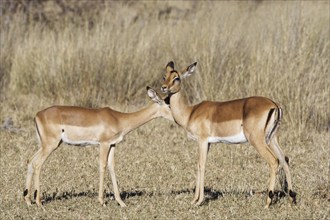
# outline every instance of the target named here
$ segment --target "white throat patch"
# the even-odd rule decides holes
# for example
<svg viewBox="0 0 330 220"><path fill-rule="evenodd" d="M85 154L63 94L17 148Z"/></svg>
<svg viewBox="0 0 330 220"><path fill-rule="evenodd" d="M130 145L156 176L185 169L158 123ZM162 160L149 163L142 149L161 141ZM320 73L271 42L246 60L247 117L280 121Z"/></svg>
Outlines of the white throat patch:
<svg viewBox="0 0 330 220"><path fill-rule="evenodd" d="M242 130L240 133L232 136L222 137L208 137L208 142L211 143L219 143L233 144L246 143L247 141L247 140Z"/></svg>

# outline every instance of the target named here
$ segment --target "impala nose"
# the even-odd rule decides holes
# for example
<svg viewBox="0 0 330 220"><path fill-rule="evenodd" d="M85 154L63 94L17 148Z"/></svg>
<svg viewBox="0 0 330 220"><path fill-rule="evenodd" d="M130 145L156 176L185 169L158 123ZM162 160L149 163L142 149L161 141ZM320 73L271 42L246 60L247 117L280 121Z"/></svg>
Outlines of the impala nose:
<svg viewBox="0 0 330 220"><path fill-rule="evenodd" d="M161 88L161 91L164 93L166 93L168 90L167 86L165 85L164 84Z"/></svg>

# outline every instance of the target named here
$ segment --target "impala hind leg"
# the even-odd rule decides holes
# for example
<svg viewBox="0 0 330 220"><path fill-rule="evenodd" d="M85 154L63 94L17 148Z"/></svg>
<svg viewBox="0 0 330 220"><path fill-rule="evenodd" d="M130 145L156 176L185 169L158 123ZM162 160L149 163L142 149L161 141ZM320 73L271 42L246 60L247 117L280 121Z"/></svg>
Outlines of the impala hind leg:
<svg viewBox="0 0 330 220"><path fill-rule="evenodd" d="M115 147L113 144L110 149L110 151L108 159L108 165L110 173L111 179L113 186L114 193L115 199L119 204L122 207L126 207L126 205L122 200L120 196L120 194L117 181L116 178L115 171L114 166L115 168L114 155L115 151Z"/></svg>
<svg viewBox="0 0 330 220"><path fill-rule="evenodd" d="M54 141L53 140L52 144L44 144L41 146L41 150L37 152L34 158L32 159L30 169L31 167L34 171L34 181L35 189L34 196L37 206L42 206L42 204L40 196L40 174L42 166L49 156L60 144L59 142L58 144Z"/></svg>
<svg viewBox="0 0 330 220"><path fill-rule="evenodd" d="M296 193L293 191L292 182L291 176L289 168L289 158L285 156L282 150L279 145L277 137L275 137L271 140L270 145L270 147L279 159L281 165L285 173L284 187L284 191L288 192L292 203L296 204Z"/></svg>
<svg viewBox="0 0 330 220"><path fill-rule="evenodd" d="M26 202L29 207L32 204L31 199L32 181L32 178L34 174L34 168L33 164L34 164L37 156L41 153L42 149L40 147L39 149L34 155L28 164L27 176L26 181L26 186L23 195Z"/></svg>
<svg viewBox="0 0 330 220"><path fill-rule="evenodd" d="M263 159L265 159L269 165L270 169L270 176L268 189L268 193L267 197L266 204L265 208L268 208L270 205L274 196L274 191L276 178L276 174L279 166L279 163L277 158L272 152L269 148L265 141L251 141L250 143L253 145Z"/></svg>

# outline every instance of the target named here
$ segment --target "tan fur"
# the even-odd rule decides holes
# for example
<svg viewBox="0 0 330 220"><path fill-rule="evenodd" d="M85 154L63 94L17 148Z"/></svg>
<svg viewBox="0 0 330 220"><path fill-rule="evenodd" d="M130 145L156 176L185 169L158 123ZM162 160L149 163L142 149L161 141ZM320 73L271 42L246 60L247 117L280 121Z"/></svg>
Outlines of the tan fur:
<svg viewBox="0 0 330 220"><path fill-rule="evenodd" d="M35 118L37 131L40 141L40 147L28 165L28 171L24 196L27 204L31 206L31 198L32 178L34 174L35 193L36 205L42 206L40 195L40 172L43 164L51 153L64 141L63 136L71 141L76 143L80 141L87 141L99 144L100 149L99 158L100 181L99 182L99 194L98 199L100 203L104 205L104 199L103 190L105 170L108 165L112 181L115 198L122 208L126 206L120 197L114 167L114 158L115 144L119 143L126 134L147 122L158 117L163 117L173 121L169 106L161 99L158 96L154 90L148 88L148 96L156 103L154 103L139 111L132 113L122 113L109 108L93 109L70 106L54 106L38 112Z"/></svg>
<svg viewBox="0 0 330 220"><path fill-rule="evenodd" d="M208 140L209 137L226 137L236 135L242 131L248 141L268 163L270 167L270 180L268 189L272 194L274 190L276 173L279 165L278 159L283 166L288 180L289 189L292 190L291 178L288 167L285 161L283 153L279 146L276 138L276 134L272 134L271 145L266 144L267 132L273 127L277 128L275 117L268 117L275 109L279 109L278 105L270 99L262 97L251 97L223 102L217 102L205 101L196 105L190 106L182 94L182 85L181 80L193 73L196 67L197 62L185 68L183 72L179 72L174 69L174 63L170 62L166 67L166 72L163 78L164 82L161 89L165 93L170 94L170 106L175 121L187 131L189 135L199 142L199 154L197 178L195 196L192 203L201 204L204 198L204 179L205 167L209 145ZM267 196L266 208L271 204L271 198Z"/></svg>

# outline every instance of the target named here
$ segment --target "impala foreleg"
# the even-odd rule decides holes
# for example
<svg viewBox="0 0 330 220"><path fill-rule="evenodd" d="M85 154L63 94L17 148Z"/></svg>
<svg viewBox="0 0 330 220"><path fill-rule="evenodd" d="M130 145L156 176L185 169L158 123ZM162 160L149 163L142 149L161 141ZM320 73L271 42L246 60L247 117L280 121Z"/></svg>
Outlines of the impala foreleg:
<svg viewBox="0 0 330 220"><path fill-rule="evenodd" d="M100 175L99 184L99 191L98 200L100 203L100 204L105 206L104 197L104 179L107 163L108 156L109 154L110 146L106 144L102 143L101 145L100 143L99 161L99 171Z"/></svg>
<svg viewBox="0 0 330 220"><path fill-rule="evenodd" d="M194 203L197 205L201 205L204 200L204 183L205 169L208 151L209 144L208 144L207 140L206 140L199 142L199 153L198 170L197 177L195 197L192 203Z"/></svg>
<svg viewBox="0 0 330 220"><path fill-rule="evenodd" d="M197 166L197 173L196 180L195 193L194 198L191 202L191 204L195 204L198 201L200 192L200 186L199 188L200 182L200 168L199 161L198 159Z"/></svg>
<svg viewBox="0 0 330 220"><path fill-rule="evenodd" d="M115 200L119 203L121 207L126 207L126 205L122 200L120 196L120 194L116 178L115 171L114 167L115 167L114 157L115 151L115 147L113 144L110 149L110 152L108 160L108 165L112 182L113 183L113 187Z"/></svg>

